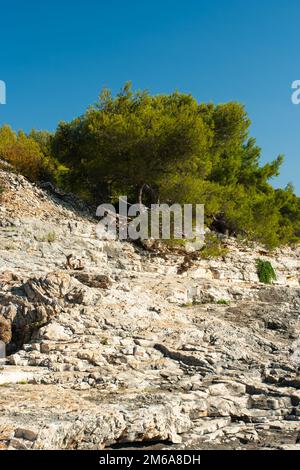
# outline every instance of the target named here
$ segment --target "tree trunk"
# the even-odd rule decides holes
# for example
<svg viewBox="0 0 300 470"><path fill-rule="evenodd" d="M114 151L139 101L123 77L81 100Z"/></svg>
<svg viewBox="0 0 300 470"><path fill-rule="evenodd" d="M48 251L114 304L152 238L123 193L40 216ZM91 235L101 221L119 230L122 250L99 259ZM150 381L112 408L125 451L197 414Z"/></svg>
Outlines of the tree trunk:
<svg viewBox="0 0 300 470"><path fill-rule="evenodd" d="M137 187L137 202L138 204L142 204L143 195L143 191L145 187L145 184L143 184Z"/></svg>

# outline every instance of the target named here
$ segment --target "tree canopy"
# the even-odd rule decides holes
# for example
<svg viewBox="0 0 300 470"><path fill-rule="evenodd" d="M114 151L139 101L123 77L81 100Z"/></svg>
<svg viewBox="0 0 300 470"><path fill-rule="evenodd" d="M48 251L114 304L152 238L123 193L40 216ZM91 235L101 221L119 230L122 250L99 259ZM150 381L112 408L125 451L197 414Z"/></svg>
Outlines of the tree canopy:
<svg viewBox="0 0 300 470"><path fill-rule="evenodd" d="M23 133L16 134L6 127L0 128L0 156L14 163L19 170L32 177L32 172L23 168L15 155L21 155L31 162L42 162L42 167L34 177L51 178L59 184L97 203L105 201L116 201L118 196L126 194L131 202L143 202L147 204L160 202L177 203L198 203L205 204L206 224L219 231L260 241L271 247L284 243L298 242L300 235L300 198L295 195L292 184L283 189L275 189L269 181L278 174L284 157L280 155L273 161L264 165L260 163L261 150L249 133L251 123L243 105L233 102L218 105L199 103L192 95L176 92L169 95L151 95L145 91L133 91L130 82L114 97L109 90L104 89L95 104L89 107L83 115L69 122L60 122L55 134L33 131L27 136Z"/></svg>

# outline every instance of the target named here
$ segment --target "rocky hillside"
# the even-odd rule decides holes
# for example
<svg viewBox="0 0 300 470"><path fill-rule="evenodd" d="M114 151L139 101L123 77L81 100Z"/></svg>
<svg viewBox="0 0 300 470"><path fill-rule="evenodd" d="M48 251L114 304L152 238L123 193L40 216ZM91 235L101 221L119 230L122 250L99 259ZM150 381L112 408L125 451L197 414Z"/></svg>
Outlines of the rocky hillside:
<svg viewBox="0 0 300 470"><path fill-rule="evenodd" d="M35 187L22 177L1 171L0 184L5 188L0 206L0 340L6 343L7 358L1 360L0 379L0 449L91 449L135 447L139 442L152 447L195 448L299 448L300 412L300 318L300 250L282 249L269 256L262 248L243 245L227 238L228 254L221 259L208 261L196 259L185 268L185 257L171 253L159 254L127 243L98 239L95 231L96 223L83 206L70 197ZM258 282L255 262L257 258L270 259L277 273L277 280L271 287Z"/></svg>

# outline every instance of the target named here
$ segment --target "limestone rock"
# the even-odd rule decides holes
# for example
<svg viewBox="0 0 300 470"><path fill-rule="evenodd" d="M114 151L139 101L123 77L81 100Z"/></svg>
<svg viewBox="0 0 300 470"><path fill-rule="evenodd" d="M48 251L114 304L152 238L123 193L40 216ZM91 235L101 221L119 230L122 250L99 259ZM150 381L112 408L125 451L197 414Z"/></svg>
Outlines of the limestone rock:
<svg viewBox="0 0 300 470"><path fill-rule="evenodd" d="M44 339L46 339L52 341L58 341L62 340L62 341L70 339L70 335L68 334L63 326L56 322L53 322L48 325L44 327L42 327L39 331L39 338Z"/></svg>
<svg viewBox="0 0 300 470"><path fill-rule="evenodd" d="M258 246L250 247L234 239L224 238L229 253L221 259L202 260L194 253L173 252L152 241L135 244L97 236L97 222L77 199L48 187L46 191L30 183L21 176L0 170L0 181L5 188L1 210L0 239L0 340L6 342L7 358L0 361L0 408L0 449L104 449L113 445L172 444L173 449L191 449L205 446L231 448L263 448L267 442L270 448L297 448L300 414L299 348L300 328L299 316L300 306L300 248L283 248L270 254ZM258 282L255 260L259 257L271 260L279 279L270 287ZM80 270L65 265L70 252L73 260L80 260Z"/></svg>

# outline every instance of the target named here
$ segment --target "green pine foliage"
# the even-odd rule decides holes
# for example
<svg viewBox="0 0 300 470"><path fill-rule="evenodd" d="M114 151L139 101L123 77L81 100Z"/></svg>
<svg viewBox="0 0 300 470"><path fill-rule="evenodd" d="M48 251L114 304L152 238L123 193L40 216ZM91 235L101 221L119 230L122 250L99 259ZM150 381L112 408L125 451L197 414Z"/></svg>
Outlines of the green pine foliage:
<svg viewBox="0 0 300 470"><path fill-rule="evenodd" d="M177 92L167 95L151 95L146 91L133 91L130 82L114 97L107 88L102 91L97 102L82 115L69 122L60 122L54 134L34 130L28 135L21 133L16 134L7 126L0 127L0 157L10 163L19 171L32 180L49 180L66 190L70 190L94 203L117 202L118 196L126 194L131 202L158 203L197 203L205 205L205 222L214 231L262 243L271 248L284 244L298 243L300 239L300 199L295 193L291 184L282 189L275 189L271 183L272 178L278 176L283 159L281 154L273 161L264 165L260 163L261 150L257 145L255 139L249 136L250 120L244 108L240 103L232 102L217 105L197 102L193 96Z"/></svg>

